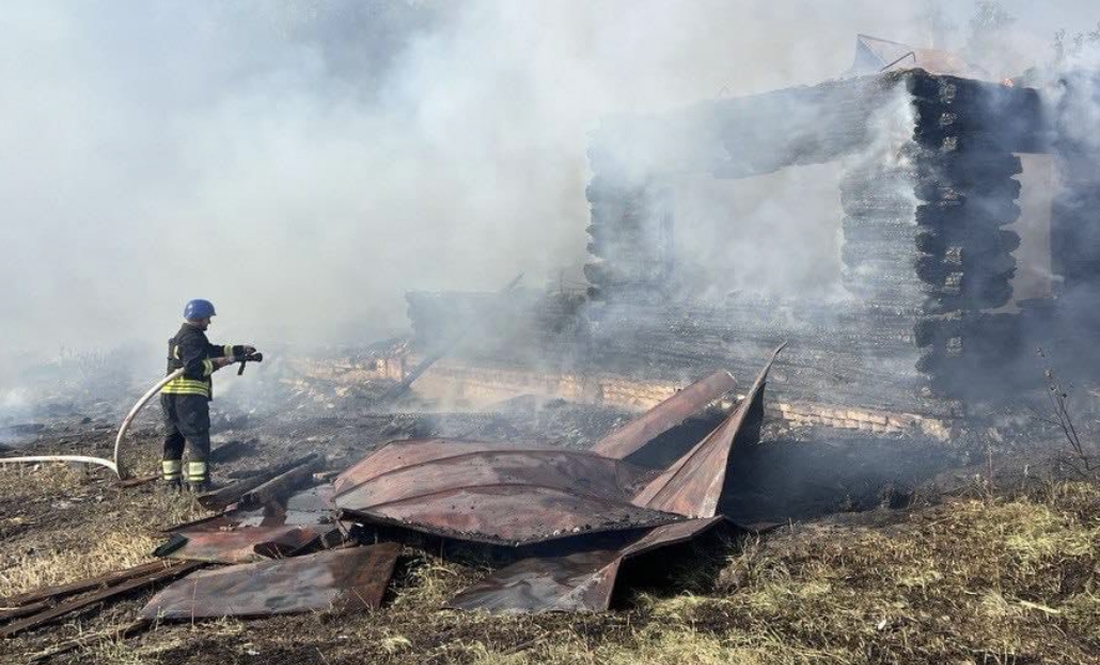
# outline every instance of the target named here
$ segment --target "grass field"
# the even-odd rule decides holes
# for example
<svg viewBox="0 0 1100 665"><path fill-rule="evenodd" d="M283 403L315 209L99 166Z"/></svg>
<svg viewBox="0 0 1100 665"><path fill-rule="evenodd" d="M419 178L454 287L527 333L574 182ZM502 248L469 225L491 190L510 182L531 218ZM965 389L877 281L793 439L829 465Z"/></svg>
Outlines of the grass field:
<svg viewBox="0 0 1100 665"><path fill-rule="evenodd" d="M441 602L481 574L476 569L409 550L383 611L340 619L324 615L166 625L121 642L106 638L60 661L87 663L406 663L551 664L886 663L1100 663L1100 486L1082 482L1033 483L1027 491L986 491L967 498L947 497L932 505L843 516L783 527L764 534L696 548L673 570L673 584L627 593L616 611L602 615L556 615L505 617L438 610ZM0 596L144 562L160 538L158 529L202 514L187 497L170 497L151 487L125 491L116 489L103 474L60 467L0 471ZM128 624L146 597L131 599L0 644L2 661L16 663L62 639Z"/></svg>

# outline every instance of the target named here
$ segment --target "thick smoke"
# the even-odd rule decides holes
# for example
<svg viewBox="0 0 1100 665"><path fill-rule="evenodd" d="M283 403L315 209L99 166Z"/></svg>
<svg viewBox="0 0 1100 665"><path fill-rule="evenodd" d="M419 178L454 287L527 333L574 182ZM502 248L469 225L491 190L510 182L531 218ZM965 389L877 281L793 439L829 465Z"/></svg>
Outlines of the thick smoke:
<svg viewBox="0 0 1100 665"><path fill-rule="evenodd" d="M857 31L924 44L928 2L847 3L623 0L518 2L504 0L176 3L59 0L8 5L0 13L0 73L7 92L0 97L0 193L6 254L0 272L5 344L0 354L0 388L22 383L24 365L68 353L123 348L142 376L160 372L163 340L174 330L182 303L193 296L214 299L222 313L211 335L218 340L271 344L370 340L406 325L402 295L407 289L493 289L521 270L535 283L579 278L586 244L586 136L606 114L667 109L720 95L745 94L835 77L849 66ZM1044 10L1036 35L1089 18L1081 2ZM1025 13L1022 3L1005 3L1011 12Z"/></svg>

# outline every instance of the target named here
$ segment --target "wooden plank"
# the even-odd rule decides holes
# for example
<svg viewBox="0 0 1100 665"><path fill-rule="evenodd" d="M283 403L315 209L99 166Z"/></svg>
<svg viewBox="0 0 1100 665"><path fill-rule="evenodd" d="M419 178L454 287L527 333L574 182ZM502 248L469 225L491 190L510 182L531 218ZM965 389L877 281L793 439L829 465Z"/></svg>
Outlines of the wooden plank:
<svg viewBox="0 0 1100 665"><path fill-rule="evenodd" d="M65 596L90 590L102 586L108 586L134 578L152 573L165 568L166 564L161 561L153 561L126 569L105 574L81 579L74 582L42 588L34 591L16 595L0 600L0 607L13 608L24 606L38 601L55 599Z"/></svg>
<svg viewBox="0 0 1100 665"><path fill-rule="evenodd" d="M205 565L203 562L183 562L176 564L162 565L162 570L126 581L116 586L112 586L92 594L67 601L40 613L15 622L0 630L0 638L10 638L22 632L46 625L66 615L77 612L107 600L128 594L147 586L177 578Z"/></svg>
<svg viewBox="0 0 1100 665"><path fill-rule="evenodd" d="M320 457L316 457L299 466L273 478L244 494L238 502L238 506L245 510L254 509L285 496L309 480L314 472L319 471L324 467L325 460Z"/></svg>
<svg viewBox="0 0 1100 665"><path fill-rule="evenodd" d="M276 477L294 469L317 458L317 454L313 453L294 460L266 470L261 471L254 475L237 481L225 487L199 495L197 500L201 506L209 510L223 510L230 505L239 501L247 494Z"/></svg>
<svg viewBox="0 0 1100 665"><path fill-rule="evenodd" d="M0 610L0 621L7 621L32 614L47 609L51 606L51 602L43 600L18 607L8 608Z"/></svg>

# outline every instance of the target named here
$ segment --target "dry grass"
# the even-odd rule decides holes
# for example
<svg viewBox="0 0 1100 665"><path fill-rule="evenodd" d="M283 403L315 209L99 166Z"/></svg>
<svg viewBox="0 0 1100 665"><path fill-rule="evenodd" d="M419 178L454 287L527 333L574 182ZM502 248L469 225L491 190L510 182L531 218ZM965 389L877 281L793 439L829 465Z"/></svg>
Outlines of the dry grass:
<svg viewBox="0 0 1100 665"><path fill-rule="evenodd" d="M636 625L625 639L590 641L561 633L522 653L510 654L489 647L474 660L479 664L650 663L700 664L721 663L1097 663L1100 650L1100 488L1085 484L1061 484L1039 496L959 502L911 515L909 522L888 530L854 527L799 527L746 543L722 571L716 587L706 594L666 597L640 596L635 602Z"/></svg>
<svg viewBox="0 0 1100 665"><path fill-rule="evenodd" d="M324 615L161 626L151 633L125 641L105 640L69 661L124 665L152 663L269 662L332 665L347 663L467 663L480 665L669 664L950 663L961 664L1100 663L1100 487L1068 482L1025 496L963 500L915 511L893 527L796 525L718 553L718 576L684 566L677 588L692 591L636 593L626 609L604 615L507 617L439 611L440 603L481 573L424 553L403 561L403 573L384 611L345 618ZM147 491L120 494L95 476L61 468L0 474L3 496L12 497L0 519L28 518L35 524L0 542L0 593L8 594L145 561L161 526L198 516L190 501ZM123 624L132 617L133 607L106 612L83 628L90 630ZM61 496L89 496L53 522L48 507ZM72 625L27 637L24 652L56 635L73 633Z"/></svg>
<svg viewBox="0 0 1100 665"><path fill-rule="evenodd" d="M7 596L117 570L151 560L150 552L163 540L161 528L196 518L205 514L189 497L162 493L152 486L124 495L103 472L61 464L46 464L35 467L20 467L12 473L0 473L0 493L4 498L0 524L7 531L0 552L0 597ZM121 506L123 495L128 500Z"/></svg>

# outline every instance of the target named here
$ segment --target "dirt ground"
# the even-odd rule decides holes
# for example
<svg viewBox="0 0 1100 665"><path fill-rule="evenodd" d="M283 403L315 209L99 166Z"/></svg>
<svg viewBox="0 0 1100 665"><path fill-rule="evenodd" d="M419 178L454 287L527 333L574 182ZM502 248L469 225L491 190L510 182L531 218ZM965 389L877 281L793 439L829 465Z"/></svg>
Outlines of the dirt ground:
<svg viewBox="0 0 1100 665"><path fill-rule="evenodd" d="M484 569L408 548L381 611L342 618L320 613L291 617L164 624L121 641L109 633L131 622L151 593L139 594L0 643L0 662L20 663L66 639L91 633L104 636L55 662L138 664L272 663L333 665L347 663L678 663L1100 663L1100 485L1068 476L1052 461L1057 443L1026 446L1003 440L985 448L928 442L842 438L827 432L787 432L769 425L760 448L737 453L726 510L741 524L769 524L764 532L741 531L633 562L612 613L507 617L439 610L444 600L482 575ZM167 495L154 484L121 490L105 470L52 464L33 467L0 467L0 597L149 561L166 528L206 514L187 496ZM413 412L369 413L363 395L313 389L288 395L270 410L215 401L217 441L246 440L245 454L218 467L222 475L318 449L337 470L389 439L429 435L554 442L584 448L629 416L621 412L565 404L513 401L487 413L425 414ZM7 446L69 452L108 452L122 404L63 405L32 423L0 423ZM154 408L138 423L132 447L139 472L155 471L159 442Z"/></svg>

